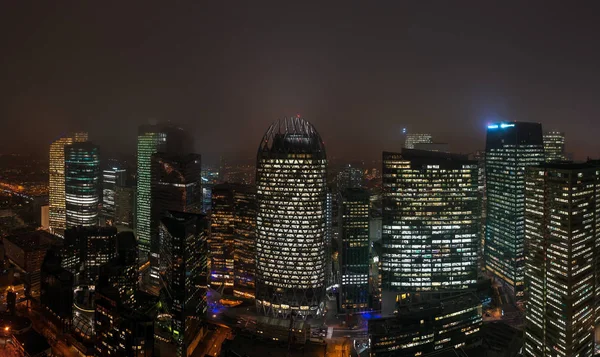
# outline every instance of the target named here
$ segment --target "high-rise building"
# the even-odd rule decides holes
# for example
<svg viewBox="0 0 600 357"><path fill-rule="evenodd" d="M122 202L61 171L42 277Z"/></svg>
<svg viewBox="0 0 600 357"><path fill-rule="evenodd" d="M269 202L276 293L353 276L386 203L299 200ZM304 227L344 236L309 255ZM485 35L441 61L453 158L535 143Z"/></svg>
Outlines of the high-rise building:
<svg viewBox="0 0 600 357"><path fill-rule="evenodd" d="M365 311L369 309L369 294L371 290L369 282L370 252L369 227L370 215L369 217L370 197L368 191L358 188L349 188L340 193L339 202L340 206L338 220L339 224L341 245L339 254L341 275L340 294L340 306L342 311L350 312Z"/></svg>
<svg viewBox="0 0 600 357"><path fill-rule="evenodd" d="M137 148L137 177L136 216L136 230L140 244L140 254L142 258L147 259L150 252L151 240L151 186L152 182L151 171L151 158L153 154L158 152L171 153L188 153L193 152L193 140L189 134L182 129L169 124L158 124L156 125L144 125L140 127L138 131Z"/></svg>
<svg viewBox="0 0 600 357"><path fill-rule="evenodd" d="M371 348L370 357L403 357L426 356L456 356L467 355L463 353L449 352L454 349L464 350L481 345L482 305L478 297L472 292L464 292L456 296L444 298L401 307L396 316L377 319L368 320L368 332Z"/></svg>
<svg viewBox="0 0 600 357"><path fill-rule="evenodd" d="M406 134L404 148L409 149L415 149L415 144L421 143L424 144L431 144L433 143L432 136L431 134L417 133L408 133L410 134Z"/></svg>
<svg viewBox="0 0 600 357"><path fill-rule="evenodd" d="M256 215L257 211L256 194L256 188L245 185L236 189L234 196L234 202L235 206L234 219L235 223L234 230L234 288L233 292L235 296L243 298L251 299L255 297L256 287L255 281L256 269Z"/></svg>
<svg viewBox="0 0 600 357"><path fill-rule="evenodd" d="M42 307L48 311L51 318L55 324L63 328L63 331L67 332L71 325L73 309L73 289L75 282L74 275L68 270L62 267L61 260L61 255L57 249L49 249L46 254L41 267L41 287L40 302Z"/></svg>
<svg viewBox="0 0 600 357"><path fill-rule="evenodd" d="M192 344L202 327L200 318L206 313L207 307L206 295L207 273L207 238L210 225L209 219L205 215L170 211L160 220L159 230L161 242L161 251L160 256L162 285L161 296L162 304L167 313L171 315L171 329L176 345L177 356L190 356L192 352Z"/></svg>
<svg viewBox="0 0 600 357"><path fill-rule="evenodd" d="M210 267L210 279L211 285L215 290L245 298L255 298L255 278L256 210L256 192L251 186L240 184L220 184L213 187L211 215L211 232L208 242Z"/></svg>
<svg viewBox="0 0 600 357"><path fill-rule="evenodd" d="M50 147L49 168L49 224L51 232L62 235L66 227L66 211L65 188L65 146L78 142L87 141L87 133L77 133L72 136L67 137L63 137L53 142Z"/></svg>
<svg viewBox="0 0 600 357"><path fill-rule="evenodd" d="M401 154L383 152L383 167L382 268L382 279L384 294L389 293L389 297L384 296L383 309L386 314L395 310L395 296L401 296L399 303L403 304L438 295L452 294L473 287L477 278L477 258L480 212L478 190L478 171L477 162L471 161L462 155L437 152L404 149Z"/></svg>
<svg viewBox="0 0 600 357"><path fill-rule="evenodd" d="M80 240L83 244L82 257L82 263L84 270L85 281L91 284L95 284L99 276L100 267L116 257L116 248L117 230L113 227L83 227L78 230L80 236Z"/></svg>
<svg viewBox="0 0 600 357"><path fill-rule="evenodd" d="M90 142L79 142L65 146L65 187L66 209L66 228L81 226L94 226L98 224L98 216L100 193L100 179L99 156L98 147Z"/></svg>
<svg viewBox="0 0 600 357"><path fill-rule="evenodd" d="M348 165L339 172L337 176L337 180L338 192L344 192L348 188L359 188L362 186L363 178L363 173L361 169Z"/></svg>
<svg viewBox="0 0 600 357"><path fill-rule="evenodd" d="M209 251L210 271L210 282L213 289L222 290L226 293L232 293L234 282L234 254L235 244L234 240L235 226L235 222L234 218L235 208L234 200L235 186L228 184L214 185L212 190L211 225L211 229L208 246Z"/></svg>
<svg viewBox="0 0 600 357"><path fill-rule="evenodd" d="M135 192L135 188L131 187L123 186L123 187L117 185L115 193L115 226L119 227L120 230L124 228L130 229L134 228L134 212Z"/></svg>
<svg viewBox="0 0 600 357"><path fill-rule="evenodd" d="M116 288L104 286L96 289L95 310L94 319L95 323L94 330L96 339L94 356L109 357L143 357L154 356L154 319L150 316L130 307L123 305L121 298Z"/></svg>
<svg viewBox="0 0 600 357"><path fill-rule="evenodd" d="M110 226L115 225L116 221L116 192L118 187L122 187L126 185L127 174L126 170L116 167L111 167L111 168L103 170L102 175L102 215L103 223Z"/></svg>
<svg viewBox="0 0 600 357"><path fill-rule="evenodd" d="M119 232L116 237L116 256L107 263L100 266L98 281L96 284L96 288L109 287L114 288L118 294L122 304L132 307L135 302L135 292L137 291L138 279L138 259L137 242L132 232Z"/></svg>
<svg viewBox="0 0 600 357"><path fill-rule="evenodd" d="M182 212L200 213L202 209L201 168L201 156L197 154L182 154L157 152L151 156L151 214L152 220L150 225L151 229L151 277L158 283L158 261L160 254L160 243L158 229L160 220L165 213L170 210Z"/></svg>
<svg viewBox="0 0 600 357"><path fill-rule="evenodd" d="M271 125L262 139L258 150L256 174L257 192L257 224L256 297L257 309L264 314L286 317L293 313L302 317L321 315L323 311L325 290L325 275L327 260L325 245L326 215L326 176L327 164L324 144L315 128L307 121L299 117L280 119Z"/></svg>
<svg viewBox="0 0 600 357"><path fill-rule="evenodd" d="M524 122L493 123L488 126L487 132L485 166L486 182L486 194L487 200L484 256L486 269L507 284L519 301L523 298L524 270L524 212L525 168L544 162L544 153L541 124Z"/></svg>
<svg viewBox="0 0 600 357"><path fill-rule="evenodd" d="M562 161L566 160L565 151L565 136L564 132L548 131L543 134L543 142L546 162L553 162Z"/></svg>
<svg viewBox="0 0 600 357"><path fill-rule="evenodd" d="M589 164L549 163L529 168L526 173L525 192L525 267L526 314L524 356L594 356L594 332L595 278L597 260L596 225L598 220L597 193L600 168Z"/></svg>

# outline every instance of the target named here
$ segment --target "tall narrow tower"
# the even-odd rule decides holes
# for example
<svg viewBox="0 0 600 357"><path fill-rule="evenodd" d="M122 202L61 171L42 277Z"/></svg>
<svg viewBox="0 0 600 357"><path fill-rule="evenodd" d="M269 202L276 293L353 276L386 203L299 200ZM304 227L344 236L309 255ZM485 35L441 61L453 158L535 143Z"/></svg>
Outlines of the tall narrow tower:
<svg viewBox="0 0 600 357"><path fill-rule="evenodd" d="M326 256L325 252L326 174L327 163L324 144L314 126L300 117L280 119L271 125L260 143L257 156L257 236L256 297L257 309L267 315L286 317L293 313L301 317L322 315L323 310L323 302L325 291L325 278Z"/></svg>
<svg viewBox="0 0 600 357"><path fill-rule="evenodd" d="M136 229L140 245L139 248L142 258L147 259L150 252L152 230L151 229L151 185L152 181L151 170L152 155L158 152L181 154L193 153L193 139L182 129L169 124L158 124L156 125L144 125L140 127L138 131L137 150L137 184L136 207Z"/></svg>
<svg viewBox="0 0 600 357"><path fill-rule="evenodd" d="M98 219L100 196L100 166L99 151L98 147L90 142L79 142L65 146L65 186L66 224L66 228L81 226L94 226L98 225Z"/></svg>
<svg viewBox="0 0 600 357"><path fill-rule="evenodd" d="M66 212L65 189L65 146L78 142L88 141L88 133L76 133L73 135L59 138L50 145L49 164L49 222L50 230L54 233L62 236L66 227Z"/></svg>
<svg viewBox="0 0 600 357"><path fill-rule="evenodd" d="M510 287L518 300L522 300L524 295L524 229L525 225L524 212L525 171L526 167L541 164L544 160L544 152L541 123L509 122L488 125L487 133L485 166L487 206L486 212L485 261L485 268Z"/></svg>

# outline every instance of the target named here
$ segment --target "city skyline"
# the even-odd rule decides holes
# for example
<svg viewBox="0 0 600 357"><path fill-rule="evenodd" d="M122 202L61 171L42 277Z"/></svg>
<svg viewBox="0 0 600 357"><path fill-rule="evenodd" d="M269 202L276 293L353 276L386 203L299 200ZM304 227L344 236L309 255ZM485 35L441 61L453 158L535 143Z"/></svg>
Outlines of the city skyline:
<svg viewBox="0 0 600 357"><path fill-rule="evenodd" d="M429 132L441 142L448 142L456 152L469 153L483 147L485 128L489 122L518 120L543 123L544 129L565 132L569 140L568 149L578 160L599 155L600 149L591 130L600 111L592 94L599 91L595 65L600 54L590 43L599 28L587 9L573 8L570 13L552 4L542 7L477 4L464 11L444 3L434 8L418 4L365 5L347 4L340 9L330 4L315 6L247 5L225 10L221 4L183 5L165 8L148 4L142 9L132 4L102 7L91 4L35 6L22 3L8 3L0 18L9 30L0 35L7 40L1 70L5 79L0 87L0 120L9 128L0 135L0 152L40 152L63 132L87 130L92 141L117 152L134 153L136 128L152 119L180 124L199 140L194 150L211 163L221 154L239 154L253 150L253 140L273 118L299 114L311 120L325 140L331 158L375 159L381 150L398 151L404 126L411 132ZM73 21L62 21L64 15Z"/></svg>

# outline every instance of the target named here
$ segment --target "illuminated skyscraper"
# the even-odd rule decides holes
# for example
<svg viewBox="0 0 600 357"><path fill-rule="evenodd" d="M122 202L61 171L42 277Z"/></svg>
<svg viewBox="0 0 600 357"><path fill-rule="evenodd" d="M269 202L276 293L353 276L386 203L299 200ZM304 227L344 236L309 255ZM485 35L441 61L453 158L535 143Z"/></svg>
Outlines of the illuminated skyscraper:
<svg viewBox="0 0 600 357"><path fill-rule="evenodd" d="M73 144L65 146L65 187L66 209L66 224L67 228L79 226L93 226L98 225L98 215L100 195L100 166L99 151L98 147L90 142L77 142Z"/></svg>
<svg viewBox="0 0 600 357"><path fill-rule="evenodd" d="M239 184L221 184L213 186L212 197L211 220L211 233L209 239L209 257L211 269L210 279L211 285L215 290L222 290L228 294L233 294L240 297L253 298L255 294L255 285L254 281L255 271L256 215L256 193L250 186Z"/></svg>
<svg viewBox="0 0 600 357"><path fill-rule="evenodd" d="M310 315L314 316L323 314L325 287L325 270L327 258L325 253L326 177L327 164L324 144L316 130L310 123L300 117L280 119L271 125L262 139L258 150L256 174L258 211L257 212L257 256L256 297L257 309L264 314L287 317L292 313L304 317Z"/></svg>
<svg viewBox="0 0 600 357"><path fill-rule="evenodd" d="M117 188L125 186L127 177L126 176L126 170L116 167L111 167L111 168L103 170L102 175L102 218L105 224L111 226L115 224L116 218L116 194Z"/></svg>
<svg viewBox="0 0 600 357"><path fill-rule="evenodd" d="M360 188L362 185L363 177L363 173L361 169L348 165L339 172L337 176L338 192L344 192L348 188Z"/></svg>
<svg viewBox="0 0 600 357"><path fill-rule="evenodd" d="M223 289L227 293L231 293L233 289L234 251L234 236L235 224L234 215L235 211L234 202L234 195L235 189L233 185L227 184L215 185L212 190L211 225L211 231L209 239L210 277L210 282L213 289L219 290Z"/></svg>
<svg viewBox="0 0 600 357"><path fill-rule="evenodd" d="M251 186L246 185L238 187L234 194L235 211L234 218L235 222L234 231L234 295L243 298L254 298L256 290L255 278L256 272L256 216L257 212L256 189Z"/></svg>
<svg viewBox="0 0 600 357"><path fill-rule="evenodd" d="M87 133L77 133L72 136L67 137L63 137L53 142L50 147L49 168L49 220L50 230L54 233L62 236L66 227L66 211L65 188L65 152L64 150L65 146L77 142L87 141Z"/></svg>
<svg viewBox="0 0 600 357"><path fill-rule="evenodd" d="M526 312L524 356L532 357L545 356L594 356L594 339L595 273L597 261L596 228L599 217L597 203L598 167L587 164L550 163L530 168L526 171L525 194L525 288L527 301Z"/></svg>
<svg viewBox="0 0 600 357"><path fill-rule="evenodd" d="M189 153L193 152L193 139L183 129L167 124L159 124L157 125L144 125L140 127L138 131L137 152L137 185L136 208L136 230L140 245L140 255L146 260L150 251L151 241L151 158L153 154L157 152L176 153Z"/></svg>
<svg viewBox="0 0 600 357"><path fill-rule="evenodd" d="M566 160L565 153L565 136L563 132L550 131L543 134L543 139L546 162L553 162L562 161Z"/></svg>
<svg viewBox="0 0 600 357"><path fill-rule="evenodd" d="M341 239L340 258L341 281L340 290L340 303L342 311L352 312L359 311L365 311L369 309L369 294L371 290L369 284L370 249L369 230L369 218L370 196L368 191L358 188L349 188L340 194L339 202L340 206L338 219Z"/></svg>
<svg viewBox="0 0 600 357"><path fill-rule="evenodd" d="M461 155L437 152L404 149L402 154L383 152L383 163L382 272L384 296L383 304L384 313L394 312L395 296L400 295L402 304L418 301L423 298L451 294L474 287L477 277L477 255L480 223L479 219L480 211L478 189L478 164Z"/></svg>
<svg viewBox="0 0 600 357"><path fill-rule="evenodd" d="M160 245L158 226L161 219L167 211L173 211L193 213L200 213L202 209L201 168L201 156L197 154L182 154L157 152L151 156L151 258L151 277L158 280L158 264Z"/></svg>
<svg viewBox="0 0 600 357"><path fill-rule="evenodd" d="M431 144L433 143L431 134L415 133L406 134L406 135L404 148L409 149L415 149L415 144L421 143L424 144Z"/></svg>
<svg viewBox="0 0 600 357"><path fill-rule="evenodd" d="M526 167L541 164L544 160L544 152L542 136L542 126L538 123L516 122L489 124L487 132L485 165L486 177L486 195L487 199L485 241L484 253L486 269L510 286L519 301L523 296L524 270L524 205L525 171Z"/></svg>
<svg viewBox="0 0 600 357"><path fill-rule="evenodd" d="M192 356L193 341L202 327L202 319L207 309L206 295L207 255L207 237L210 223L208 217L201 214L197 214L169 211L160 221L159 227L161 255L161 278L162 282L161 299L163 307L171 317L171 323L170 330L176 343L176 356Z"/></svg>

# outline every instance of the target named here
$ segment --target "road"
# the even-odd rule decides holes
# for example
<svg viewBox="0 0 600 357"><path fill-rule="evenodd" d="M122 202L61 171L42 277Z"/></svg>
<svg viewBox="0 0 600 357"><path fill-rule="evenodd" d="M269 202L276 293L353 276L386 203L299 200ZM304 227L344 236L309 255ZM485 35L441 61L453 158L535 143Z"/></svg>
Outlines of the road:
<svg viewBox="0 0 600 357"><path fill-rule="evenodd" d="M193 352L192 357L203 357L207 355L210 356L219 356L222 344L226 338L230 335L231 330L225 327L219 326L215 331L211 331L198 346Z"/></svg>
<svg viewBox="0 0 600 357"><path fill-rule="evenodd" d="M70 357L80 357L77 349L72 346L67 346L64 341L64 337L62 333L56 329L54 325L47 323L47 320L43 316L41 312L34 307L29 308L29 309L22 305L19 305L18 311L24 315L31 319L34 330L46 337L52 348L52 352L57 356Z"/></svg>

